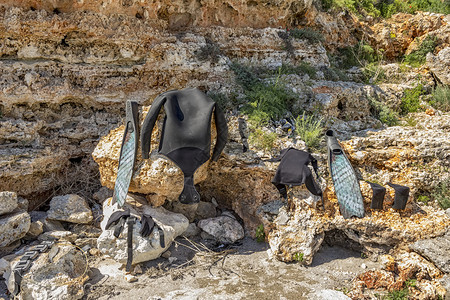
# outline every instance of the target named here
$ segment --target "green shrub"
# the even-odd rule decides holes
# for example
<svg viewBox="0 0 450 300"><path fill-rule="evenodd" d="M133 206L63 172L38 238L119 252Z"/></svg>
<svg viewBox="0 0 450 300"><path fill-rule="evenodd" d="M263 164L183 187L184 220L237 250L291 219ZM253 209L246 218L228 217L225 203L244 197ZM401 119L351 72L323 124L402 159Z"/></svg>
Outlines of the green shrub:
<svg viewBox="0 0 450 300"><path fill-rule="evenodd" d="M318 148L322 135L324 129L322 125L322 119L317 119L313 116L307 116L303 113L302 115L297 117L295 121L296 132L305 143L308 148Z"/></svg>
<svg viewBox="0 0 450 300"><path fill-rule="evenodd" d="M405 56L404 61L406 63L414 67L419 67L425 63L427 53L432 52L433 52L436 46L436 42L437 38L434 36L428 35L422 42L418 48L416 50Z"/></svg>
<svg viewBox="0 0 450 300"><path fill-rule="evenodd" d="M260 80L251 69L241 64L237 63L233 63L229 66L234 73L236 82L241 85L244 89L251 89L260 82Z"/></svg>
<svg viewBox="0 0 450 300"><path fill-rule="evenodd" d="M405 114L418 111L420 107L420 97L423 93L423 88L422 84L418 84L415 88L405 90L403 97L401 98L401 102L400 106L401 110L401 113L405 115Z"/></svg>
<svg viewBox="0 0 450 300"><path fill-rule="evenodd" d="M434 190L431 196L432 198L436 200L439 205L444 209L450 208L450 179L446 179L448 180L439 183Z"/></svg>
<svg viewBox="0 0 450 300"><path fill-rule="evenodd" d="M292 29L289 31L289 35L293 38L298 39L305 39L312 44L314 44L325 41L324 40L324 38L322 34L310 28L304 27L306 28L299 28L301 29L296 28Z"/></svg>
<svg viewBox="0 0 450 300"><path fill-rule="evenodd" d="M372 98L369 98L369 102L371 107L371 109L375 117L379 119L380 121L388 126L393 126L398 125L398 115L391 109L380 102Z"/></svg>
<svg viewBox="0 0 450 300"><path fill-rule="evenodd" d="M429 103L434 107L443 111L448 112L450 111L450 88L449 86L439 85L433 90L432 95L432 99Z"/></svg>
<svg viewBox="0 0 450 300"><path fill-rule="evenodd" d="M264 242L265 240L265 236L264 227L261 223L261 225L259 225L256 229L255 235L257 242Z"/></svg>
<svg viewBox="0 0 450 300"><path fill-rule="evenodd" d="M277 134L273 132L267 132L263 130L260 128L256 128L252 126L251 127L250 129L249 142L257 148L262 149L265 151L268 151L274 148L275 142L277 139Z"/></svg>

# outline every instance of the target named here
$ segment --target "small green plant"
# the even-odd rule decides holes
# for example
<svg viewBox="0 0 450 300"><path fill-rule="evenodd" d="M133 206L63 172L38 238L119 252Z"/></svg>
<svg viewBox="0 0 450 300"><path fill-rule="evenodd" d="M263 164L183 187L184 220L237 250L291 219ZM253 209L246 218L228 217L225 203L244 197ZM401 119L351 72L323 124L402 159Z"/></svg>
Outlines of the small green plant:
<svg viewBox="0 0 450 300"><path fill-rule="evenodd" d="M298 39L306 39L309 43L314 44L325 41L324 40L324 38L322 34L310 28L304 27L306 28L299 28L301 29L296 28L292 29L289 31L289 35L293 38Z"/></svg>
<svg viewBox="0 0 450 300"><path fill-rule="evenodd" d="M432 198L436 200L439 205L444 209L446 209L450 208L450 179L446 179L448 180L439 183L435 188L431 196Z"/></svg>
<svg viewBox="0 0 450 300"><path fill-rule="evenodd" d="M416 119L414 116L409 115L403 118L404 124L401 125L403 126L412 127L416 127L418 123L417 117Z"/></svg>
<svg viewBox="0 0 450 300"><path fill-rule="evenodd" d="M420 96L424 93L422 84L418 84L415 88L405 90L403 97L401 99L401 105L400 103L401 113L404 115L408 114L406 113L417 112L420 108Z"/></svg>
<svg viewBox="0 0 450 300"><path fill-rule="evenodd" d="M434 36L428 35L422 42L418 48L416 50L405 56L404 61L406 63L414 67L419 67L425 63L427 53L432 52L433 52L436 46L436 44L437 38Z"/></svg>
<svg viewBox="0 0 450 300"><path fill-rule="evenodd" d="M432 95L432 99L430 102L431 105L437 109L439 109L445 112L449 112L450 110L450 87L448 86L443 85L439 85L433 90Z"/></svg>
<svg viewBox="0 0 450 300"><path fill-rule="evenodd" d="M264 227L261 223L261 225L259 225L256 229L255 235L257 242L264 242L265 240L265 236Z"/></svg>
<svg viewBox="0 0 450 300"><path fill-rule="evenodd" d="M295 121L296 132L305 143L308 148L316 148L319 146L322 135L324 129L322 125L322 119L316 119L313 115L307 116L303 113L302 115L297 117Z"/></svg>
<svg viewBox="0 0 450 300"><path fill-rule="evenodd" d="M268 151L275 147L275 142L277 139L277 134L273 132L266 132L260 128L251 128L251 131L249 137L249 142L257 148L262 149L265 151Z"/></svg>
<svg viewBox="0 0 450 300"><path fill-rule="evenodd" d="M398 115L393 110L388 107L384 105L379 101L374 99L375 98L369 98L370 103L374 116L380 120L380 121L388 126L394 126L398 124Z"/></svg>
<svg viewBox="0 0 450 300"><path fill-rule="evenodd" d="M430 198L428 196L424 195L420 195L417 197L417 201L425 204L426 206L430 200Z"/></svg>
<svg viewBox="0 0 450 300"><path fill-rule="evenodd" d="M407 300L408 295L409 293L408 288L404 288L404 289L396 291L392 291L387 294L386 299L389 300Z"/></svg>
<svg viewBox="0 0 450 300"><path fill-rule="evenodd" d="M300 252L298 252L293 255L293 259L298 262L303 262L304 254Z"/></svg>

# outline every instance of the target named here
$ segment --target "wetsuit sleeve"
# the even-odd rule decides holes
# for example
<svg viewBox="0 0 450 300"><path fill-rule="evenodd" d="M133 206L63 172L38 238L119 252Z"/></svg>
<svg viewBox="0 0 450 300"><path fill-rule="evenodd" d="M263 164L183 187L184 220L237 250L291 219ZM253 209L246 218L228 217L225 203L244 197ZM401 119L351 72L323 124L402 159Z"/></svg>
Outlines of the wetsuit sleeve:
<svg viewBox="0 0 450 300"><path fill-rule="evenodd" d="M162 106L165 103L166 99L165 97L157 97L152 104L150 109L143 123L140 139L141 139L141 148L142 156L145 160L149 158L150 147L151 143L151 135L160 110Z"/></svg>
<svg viewBox="0 0 450 300"><path fill-rule="evenodd" d="M213 161L217 161L228 140L228 128L226 120L224 115L222 111L217 104L215 106L214 113L217 135L217 140L213 151L212 158Z"/></svg>

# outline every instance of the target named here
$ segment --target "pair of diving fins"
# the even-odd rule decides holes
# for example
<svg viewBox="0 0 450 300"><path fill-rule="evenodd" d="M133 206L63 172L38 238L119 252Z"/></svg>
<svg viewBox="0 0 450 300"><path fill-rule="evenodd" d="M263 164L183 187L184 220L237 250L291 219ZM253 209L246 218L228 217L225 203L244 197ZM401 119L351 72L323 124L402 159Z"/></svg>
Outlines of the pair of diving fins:
<svg viewBox="0 0 450 300"><path fill-rule="evenodd" d="M345 219L353 217L364 218L364 204L358 180L352 166L336 138L333 130L326 131L327 141L328 163L341 213ZM405 208L409 195L410 188L396 184L389 183L387 184L395 190L395 195L393 208L401 210ZM371 185L373 193L371 207L373 209L382 209L384 197L387 189L377 183L367 182Z"/></svg>

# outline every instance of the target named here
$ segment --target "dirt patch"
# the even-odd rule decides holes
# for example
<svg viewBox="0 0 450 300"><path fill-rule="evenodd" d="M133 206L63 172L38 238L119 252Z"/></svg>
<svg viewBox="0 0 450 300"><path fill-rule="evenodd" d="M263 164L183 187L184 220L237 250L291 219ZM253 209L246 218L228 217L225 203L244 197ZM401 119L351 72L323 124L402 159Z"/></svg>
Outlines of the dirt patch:
<svg viewBox="0 0 450 300"><path fill-rule="evenodd" d="M345 249L337 246L333 247L325 246L316 254L312 266L307 267L294 263L289 264L270 259L267 251L269 246L264 243L258 243L250 238L245 238L241 244L218 252L207 250L216 247L215 251L220 250L217 245L203 244L199 241L190 242L183 239L177 239L176 243L170 247L172 264L168 259L160 258L140 265L143 274L135 274L137 281L132 283L126 281L124 271L119 269L120 265L113 260L101 258L94 258L91 262L93 272L84 299L250 299L311 299L312 295L323 290L344 290L349 289L351 280L364 270L362 266L371 269L376 269L377 264L361 257L360 253Z"/></svg>

